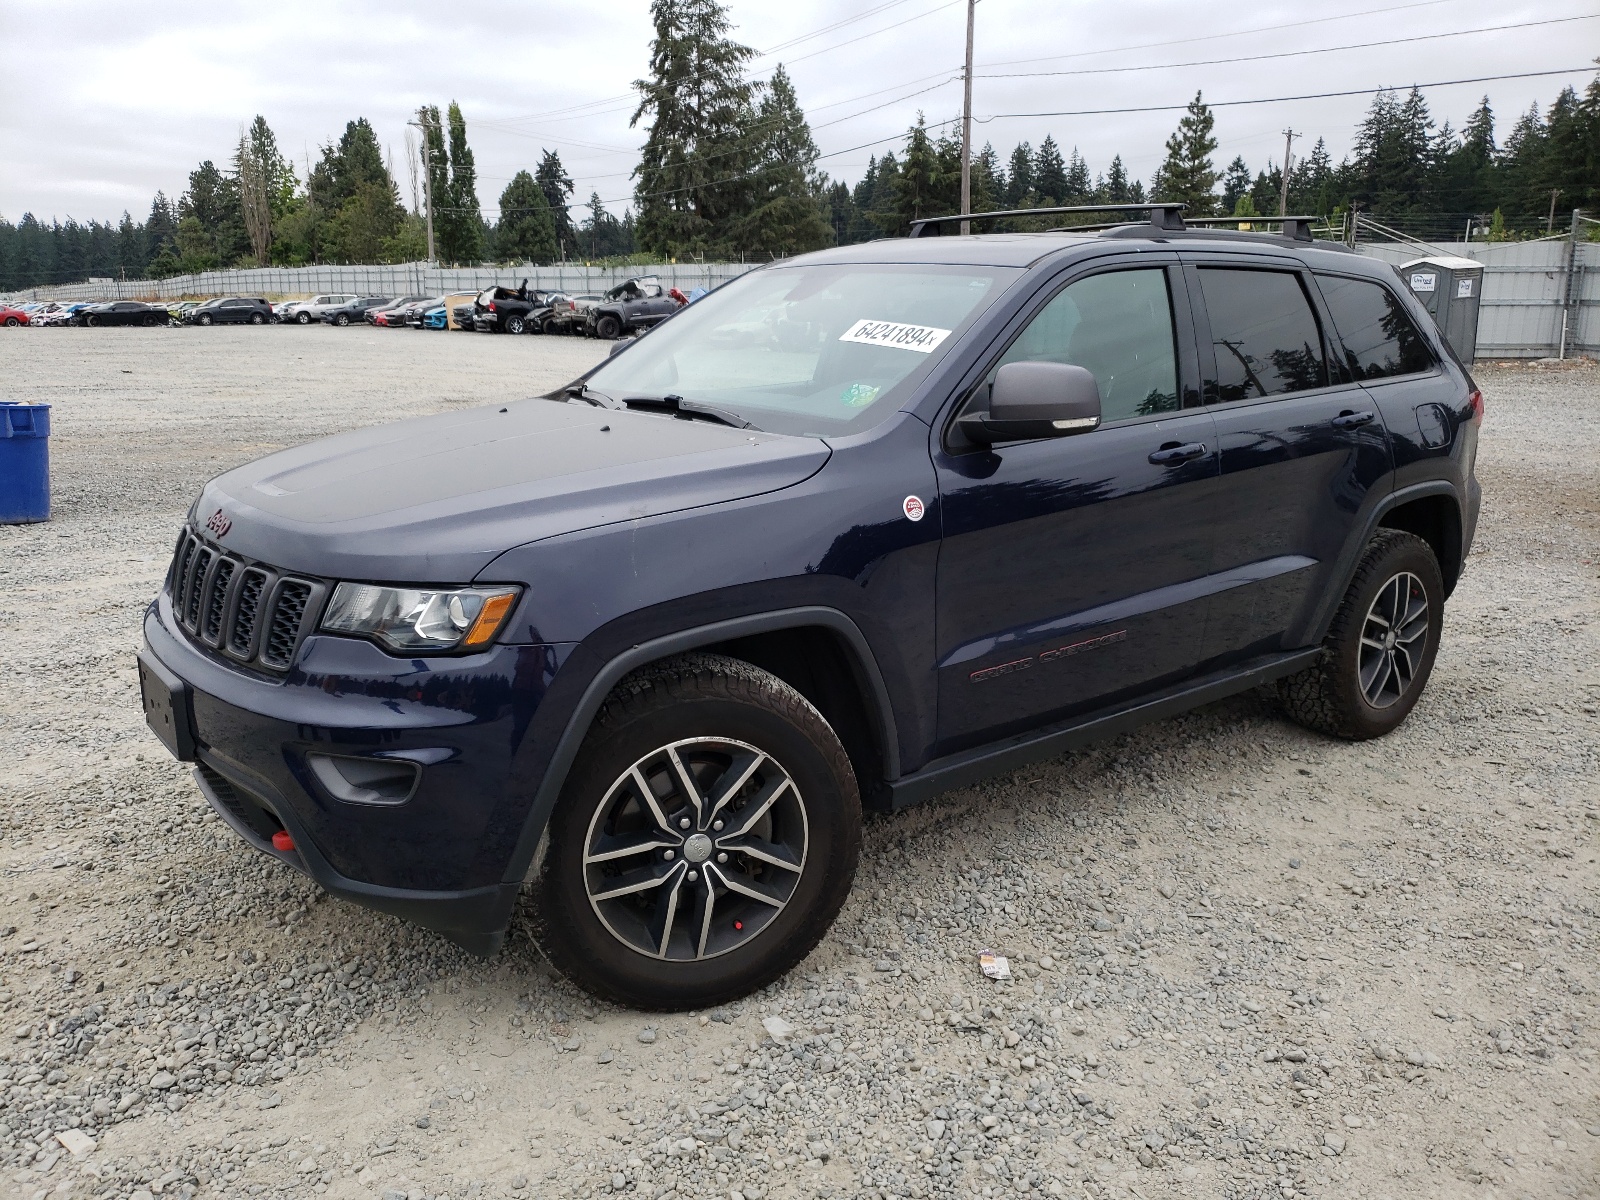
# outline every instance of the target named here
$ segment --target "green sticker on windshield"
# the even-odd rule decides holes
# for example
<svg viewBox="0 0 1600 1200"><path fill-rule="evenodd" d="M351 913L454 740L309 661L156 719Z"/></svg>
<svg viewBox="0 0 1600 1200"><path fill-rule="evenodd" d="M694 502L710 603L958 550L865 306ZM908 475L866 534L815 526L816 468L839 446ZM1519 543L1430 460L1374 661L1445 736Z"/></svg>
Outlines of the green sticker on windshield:
<svg viewBox="0 0 1600 1200"><path fill-rule="evenodd" d="M864 407L872 403L880 391L879 386L857 382L846 386L841 394L841 402L848 407Z"/></svg>

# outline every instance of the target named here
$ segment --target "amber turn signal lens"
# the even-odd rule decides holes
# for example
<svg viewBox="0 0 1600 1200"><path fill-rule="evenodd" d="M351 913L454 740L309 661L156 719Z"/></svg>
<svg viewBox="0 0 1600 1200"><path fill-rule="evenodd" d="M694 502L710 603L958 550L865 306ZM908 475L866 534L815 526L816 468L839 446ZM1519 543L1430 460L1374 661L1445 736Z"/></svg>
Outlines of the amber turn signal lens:
<svg viewBox="0 0 1600 1200"><path fill-rule="evenodd" d="M509 591L486 598L478 615L462 642L463 647L478 647L492 640L510 613L517 593Z"/></svg>

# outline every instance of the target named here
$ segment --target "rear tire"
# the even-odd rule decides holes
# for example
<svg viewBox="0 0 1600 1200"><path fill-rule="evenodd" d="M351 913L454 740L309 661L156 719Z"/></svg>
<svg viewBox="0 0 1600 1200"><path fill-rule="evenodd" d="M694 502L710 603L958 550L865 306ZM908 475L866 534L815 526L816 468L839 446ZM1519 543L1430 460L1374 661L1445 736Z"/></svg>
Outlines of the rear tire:
<svg viewBox="0 0 1600 1200"><path fill-rule="evenodd" d="M251 324L259 326L265 323L265 318L262 313L257 312L251 316Z"/></svg>
<svg viewBox="0 0 1600 1200"><path fill-rule="evenodd" d="M541 332L548 337L554 335L560 331L558 323L552 318L546 318L541 327Z"/></svg>
<svg viewBox="0 0 1600 1200"><path fill-rule="evenodd" d="M854 877L862 837L858 785L840 740L815 708L789 685L741 660L697 653L654 665L629 676L608 696L587 735L547 830L547 845L532 882L534 938L553 964L577 984L611 1001L639 1008L675 1010L708 1006L746 994L787 972L817 945L841 909Z"/></svg>
<svg viewBox="0 0 1600 1200"><path fill-rule="evenodd" d="M5 326L9 328L14 328L20 326L20 320L14 316L6 317Z"/></svg>
<svg viewBox="0 0 1600 1200"><path fill-rule="evenodd" d="M517 335L523 334L526 329L526 323L523 317L519 315L512 315L507 318L505 322L504 329L506 333Z"/></svg>
<svg viewBox="0 0 1600 1200"><path fill-rule="evenodd" d="M1341 738L1362 741L1387 734L1404 722L1425 688L1437 653L1442 628L1444 587L1436 557L1426 541L1410 533L1383 528L1369 542L1323 644L1322 656L1315 665L1279 682L1280 697L1290 717L1306 727Z"/></svg>

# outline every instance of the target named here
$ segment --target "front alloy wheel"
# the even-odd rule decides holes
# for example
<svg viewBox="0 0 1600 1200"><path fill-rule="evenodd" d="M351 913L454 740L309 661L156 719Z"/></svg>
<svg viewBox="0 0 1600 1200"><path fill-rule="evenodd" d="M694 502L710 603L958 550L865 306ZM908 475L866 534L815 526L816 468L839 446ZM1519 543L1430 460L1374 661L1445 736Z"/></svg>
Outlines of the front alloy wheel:
<svg viewBox="0 0 1600 1200"><path fill-rule="evenodd" d="M697 653L657 664L630 675L607 698L564 785L533 885L533 934L548 958L574 982L615 1002L651 1009L696 1008L728 1000L765 985L804 958L824 935L848 894L859 852L862 816L855 774L836 734L816 708L788 684L740 659Z"/></svg>
<svg viewBox="0 0 1600 1200"><path fill-rule="evenodd" d="M591 906L611 935L642 954L678 961L716 957L756 937L787 905L804 868L807 843L806 809L794 781L777 761L755 747L737 740L701 737L671 743L640 758L614 782L591 819L584 855L585 881Z"/></svg>

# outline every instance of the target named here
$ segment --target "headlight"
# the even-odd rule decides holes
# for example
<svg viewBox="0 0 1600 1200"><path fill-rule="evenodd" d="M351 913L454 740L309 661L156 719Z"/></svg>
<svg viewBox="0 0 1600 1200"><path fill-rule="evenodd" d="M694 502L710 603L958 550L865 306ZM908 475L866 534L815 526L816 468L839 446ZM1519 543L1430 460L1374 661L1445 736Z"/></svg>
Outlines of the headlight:
<svg viewBox="0 0 1600 1200"><path fill-rule="evenodd" d="M372 637L396 651L447 651L482 647L490 643L510 614L520 589L504 587L464 588L438 591L340 582L336 588L321 626L323 631Z"/></svg>

